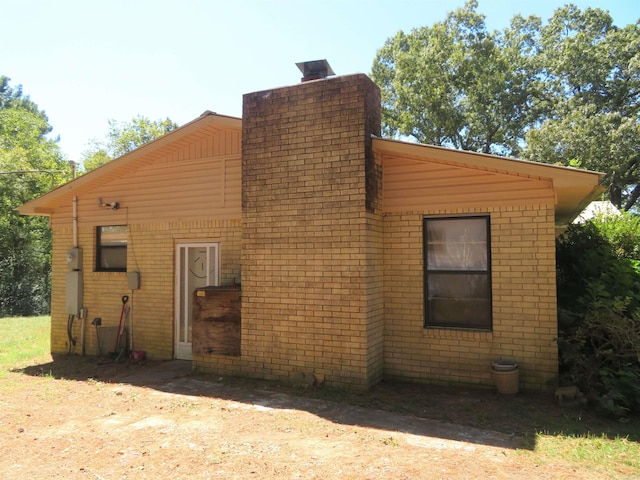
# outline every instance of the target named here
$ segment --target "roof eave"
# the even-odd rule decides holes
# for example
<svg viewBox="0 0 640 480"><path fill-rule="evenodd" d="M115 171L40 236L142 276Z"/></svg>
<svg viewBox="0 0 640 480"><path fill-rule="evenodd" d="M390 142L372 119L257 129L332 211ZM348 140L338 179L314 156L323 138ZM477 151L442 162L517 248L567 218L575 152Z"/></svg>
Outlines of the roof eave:
<svg viewBox="0 0 640 480"><path fill-rule="evenodd" d="M42 215L47 216L52 214L54 207L50 206L51 202L63 196L71 197L86 192L95 186L98 182L107 181L116 175L118 171L130 163L143 158L153 152L168 146L210 125L218 125L224 128L241 129L242 122L239 118L220 115L206 110L201 116L174 130L138 148L64 184L37 198L17 208L18 212L23 215Z"/></svg>
<svg viewBox="0 0 640 480"><path fill-rule="evenodd" d="M510 171L519 174L542 178L547 178L551 180L556 194L556 224L567 224L574 220L589 202L601 196L604 190L601 183L604 178L604 173L570 167L554 165L474 152L463 151L444 147L427 145L373 137L373 151L386 155L406 155L414 158L421 157L446 162L458 162L476 168Z"/></svg>

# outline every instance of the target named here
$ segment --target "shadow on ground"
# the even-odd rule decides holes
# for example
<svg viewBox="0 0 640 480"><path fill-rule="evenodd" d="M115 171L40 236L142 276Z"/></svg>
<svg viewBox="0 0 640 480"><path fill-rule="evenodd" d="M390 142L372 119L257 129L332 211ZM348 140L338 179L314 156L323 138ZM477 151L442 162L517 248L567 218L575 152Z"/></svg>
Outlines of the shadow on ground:
<svg viewBox="0 0 640 480"><path fill-rule="evenodd" d="M121 383L153 388L161 391L192 396L212 397L255 405L264 408L304 410L339 424L364 426L415 435L419 438L439 439L509 448L535 449L536 433L542 432L554 435L583 436L588 434L607 438L626 437L629 441L640 442L640 418L636 417L624 423L603 418L582 406L572 407L558 407L551 395L534 392L522 392L516 395L503 396L488 389L459 388L431 385L384 381L366 391L353 391L323 387L302 389L278 382L200 374L191 370L191 362L177 361L136 363L129 361L118 362L107 358L71 356L55 356L52 362L28 367L18 371L28 375L79 381L91 379L108 383Z"/></svg>

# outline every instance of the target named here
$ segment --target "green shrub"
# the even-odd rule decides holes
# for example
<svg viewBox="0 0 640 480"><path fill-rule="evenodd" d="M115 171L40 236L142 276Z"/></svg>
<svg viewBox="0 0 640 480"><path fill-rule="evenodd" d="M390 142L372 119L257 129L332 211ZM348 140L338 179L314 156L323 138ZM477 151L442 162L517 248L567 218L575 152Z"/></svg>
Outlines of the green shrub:
<svg viewBox="0 0 640 480"><path fill-rule="evenodd" d="M624 226L622 221L612 226L602 219L580 225L572 225L557 241L559 329L559 349L561 381L576 385L585 393L586 397L606 414L621 417L629 413L640 411L640 275L639 262L634 256L634 246L629 239L637 234L637 220L628 216L633 222Z"/></svg>
<svg viewBox="0 0 640 480"><path fill-rule="evenodd" d="M593 223L604 238L606 238L610 244L614 249L617 256L634 260L640 260L640 216L625 212L619 216L599 216L593 219Z"/></svg>

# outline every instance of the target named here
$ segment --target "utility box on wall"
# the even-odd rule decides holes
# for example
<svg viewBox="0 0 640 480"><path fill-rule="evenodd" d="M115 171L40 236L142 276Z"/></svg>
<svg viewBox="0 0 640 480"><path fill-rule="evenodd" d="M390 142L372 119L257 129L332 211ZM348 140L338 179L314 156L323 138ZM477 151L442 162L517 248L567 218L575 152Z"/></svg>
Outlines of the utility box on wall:
<svg viewBox="0 0 640 480"><path fill-rule="evenodd" d="M128 284L129 289L134 290L139 289L140 287L140 273L137 271L131 271L133 272L128 272L127 276Z"/></svg>
<svg viewBox="0 0 640 480"><path fill-rule="evenodd" d="M66 292L65 313L78 316L83 305L82 296L83 286L82 271L75 270L66 272Z"/></svg>

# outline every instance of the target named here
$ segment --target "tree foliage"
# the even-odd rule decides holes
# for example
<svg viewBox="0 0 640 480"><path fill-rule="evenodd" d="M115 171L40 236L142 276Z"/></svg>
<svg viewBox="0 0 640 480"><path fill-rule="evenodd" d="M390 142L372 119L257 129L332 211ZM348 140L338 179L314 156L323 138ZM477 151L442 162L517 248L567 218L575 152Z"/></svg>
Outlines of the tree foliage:
<svg viewBox="0 0 640 480"><path fill-rule="evenodd" d="M46 314L50 308L51 235L46 218L20 216L15 209L22 204L48 191L70 177L71 168L60 153L56 141L47 137L51 130L47 117L28 96L24 96L20 87L11 87L9 78L0 75L0 316Z"/></svg>
<svg viewBox="0 0 640 480"><path fill-rule="evenodd" d="M640 192L640 23L632 24L622 28L614 26L610 14L599 9L580 10L573 5L556 10L550 21L541 31L541 46L539 54L542 75L545 80L545 98L550 99L547 118L537 129L531 131L527 138L528 148L526 154L528 158L607 172L606 182L609 198L618 208L629 210L637 204Z"/></svg>
<svg viewBox="0 0 640 480"><path fill-rule="evenodd" d="M143 116L138 115L128 122L118 122L112 119L108 120L109 130L104 141L92 140L90 150L83 152L83 159L84 169L88 171L96 168L139 147L176 129L177 125L169 119L153 121Z"/></svg>
<svg viewBox="0 0 640 480"><path fill-rule="evenodd" d="M387 41L384 47L378 51L372 70L372 78L382 87L384 131L389 135L411 136L420 142L488 153L517 154L527 126L537 118L531 94L537 87L529 59L536 47L535 36L539 23L536 19L525 20L519 17L514 19L517 28L503 32L488 32L484 16L476 12L477 1L468 1L465 7L448 14L446 20L429 27L422 27L407 34L401 31Z"/></svg>
<svg viewBox="0 0 640 480"><path fill-rule="evenodd" d="M373 64L371 76L381 86L383 105L383 131L388 136L413 138L421 142L480 152L522 157L533 160L581 167L605 172L609 198L619 209L632 210L640 197L640 23L620 28L615 26L608 12L589 8L582 11L571 4L557 10L545 25L539 17L515 16L508 27L501 31L488 31L484 15L477 12L478 1L469 0L464 6L448 14L444 21L406 33L400 31L379 50Z"/></svg>

